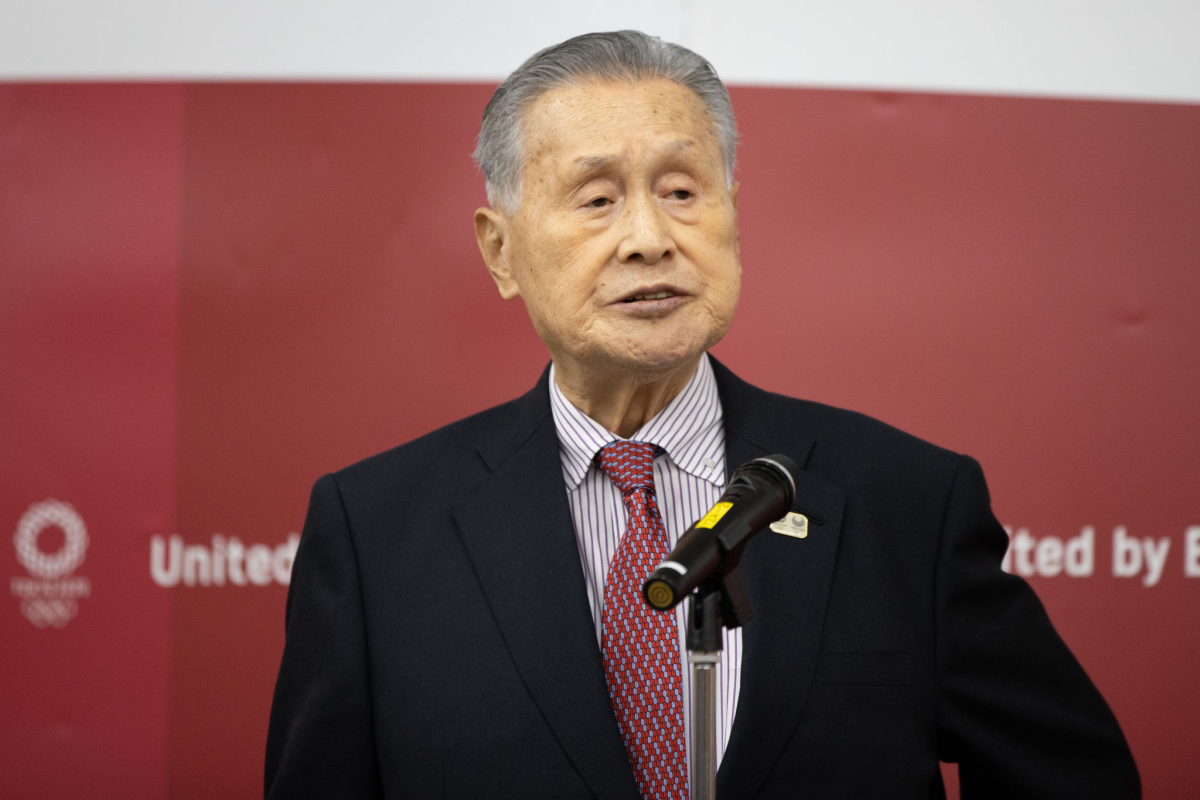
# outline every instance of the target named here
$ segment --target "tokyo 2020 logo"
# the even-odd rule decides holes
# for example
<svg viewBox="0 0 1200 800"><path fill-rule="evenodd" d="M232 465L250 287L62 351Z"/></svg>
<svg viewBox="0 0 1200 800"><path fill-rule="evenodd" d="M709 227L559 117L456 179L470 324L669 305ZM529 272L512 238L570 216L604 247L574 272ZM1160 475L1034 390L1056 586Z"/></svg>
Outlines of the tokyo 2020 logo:
<svg viewBox="0 0 1200 800"><path fill-rule="evenodd" d="M89 543L86 527L80 514L68 503L49 499L32 505L19 520L13 540L17 558L29 573L30 577L13 577L10 582L12 594L20 599L20 611L31 623L40 628L64 626L78 614L78 600L90 595L90 580L72 574L83 563ZM39 548L39 539L44 530L53 527L59 528L64 534L63 544L57 551L48 553Z"/></svg>

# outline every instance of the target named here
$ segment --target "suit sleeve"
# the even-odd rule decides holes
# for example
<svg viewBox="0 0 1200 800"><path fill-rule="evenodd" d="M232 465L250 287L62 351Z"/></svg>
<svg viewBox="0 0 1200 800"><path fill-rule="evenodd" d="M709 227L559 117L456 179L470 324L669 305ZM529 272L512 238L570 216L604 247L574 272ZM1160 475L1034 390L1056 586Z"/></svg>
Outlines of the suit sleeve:
<svg viewBox="0 0 1200 800"><path fill-rule="evenodd" d="M314 485L287 597L285 648L275 690L268 731L264 792L268 798L382 798L374 738L368 674L365 619L358 567L346 513L334 476L326 475Z"/></svg>
<svg viewBox="0 0 1200 800"><path fill-rule="evenodd" d="M992 513L983 475L977 462L963 456L958 467L947 506L939 549L937 596L939 759L958 763L962 800L993 798L1111 798L1124 800L1141 797L1137 768L1114 715L1057 633L1035 594L1024 580L999 568L1009 540Z"/></svg>

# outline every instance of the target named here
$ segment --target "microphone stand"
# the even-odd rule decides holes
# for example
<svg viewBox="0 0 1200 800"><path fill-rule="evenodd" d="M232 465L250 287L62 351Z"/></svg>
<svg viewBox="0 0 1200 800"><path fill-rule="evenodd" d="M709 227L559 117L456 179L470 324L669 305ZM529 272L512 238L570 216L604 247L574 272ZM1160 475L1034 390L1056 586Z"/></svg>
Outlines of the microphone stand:
<svg viewBox="0 0 1200 800"><path fill-rule="evenodd" d="M721 660L723 647L723 627L721 613L721 580L709 581L701 585L688 597L686 644L691 672L691 700L690 709L692 762L690 800L716 800L717 753L716 734L716 669Z"/></svg>
<svg viewBox="0 0 1200 800"><path fill-rule="evenodd" d="M715 800L718 761L716 738L716 671L722 657L724 628L738 628L752 616L752 610L737 568L744 545L727 555L722 568L700 584L688 598L686 645L691 672L691 701L690 710L692 759L690 800Z"/></svg>

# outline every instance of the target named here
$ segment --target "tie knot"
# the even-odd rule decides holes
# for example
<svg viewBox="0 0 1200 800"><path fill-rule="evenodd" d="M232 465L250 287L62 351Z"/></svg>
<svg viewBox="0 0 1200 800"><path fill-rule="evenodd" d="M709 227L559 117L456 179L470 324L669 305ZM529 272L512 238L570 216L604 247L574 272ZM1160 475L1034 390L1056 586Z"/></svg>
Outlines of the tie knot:
<svg viewBox="0 0 1200 800"><path fill-rule="evenodd" d="M653 463L655 456L663 450L657 446L649 443L630 441L620 441L607 444L597 453L597 461L601 469L624 495L639 489L654 490Z"/></svg>

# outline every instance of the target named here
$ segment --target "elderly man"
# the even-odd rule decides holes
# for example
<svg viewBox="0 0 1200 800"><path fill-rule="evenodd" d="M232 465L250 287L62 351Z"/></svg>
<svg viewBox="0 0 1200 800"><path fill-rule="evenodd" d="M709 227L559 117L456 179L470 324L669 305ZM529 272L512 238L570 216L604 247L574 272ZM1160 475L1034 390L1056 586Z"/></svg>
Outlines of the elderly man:
<svg viewBox="0 0 1200 800"><path fill-rule="evenodd" d="M502 298L521 297L553 361L529 394L319 480L314 488L288 599L287 641L271 715L265 786L271 797L684 798L688 796L687 682L678 614L653 612L637 596L646 574L720 495L733 468L754 456L783 452L801 465L794 507L813 522L805 539L762 532L747 548L741 567L756 616L743 628L727 632L718 679L718 793L723 797L941 797L939 760L958 762L966 798L1138 797L1137 773L1116 720L1053 629L1029 586L999 569L1007 538L993 516L978 464L853 413L762 392L740 380L705 353L725 334L737 305L740 278L734 117L727 93L708 62L686 49L629 31L579 37L538 53L500 85L485 111L477 153L492 205L475 212L476 240Z"/></svg>

